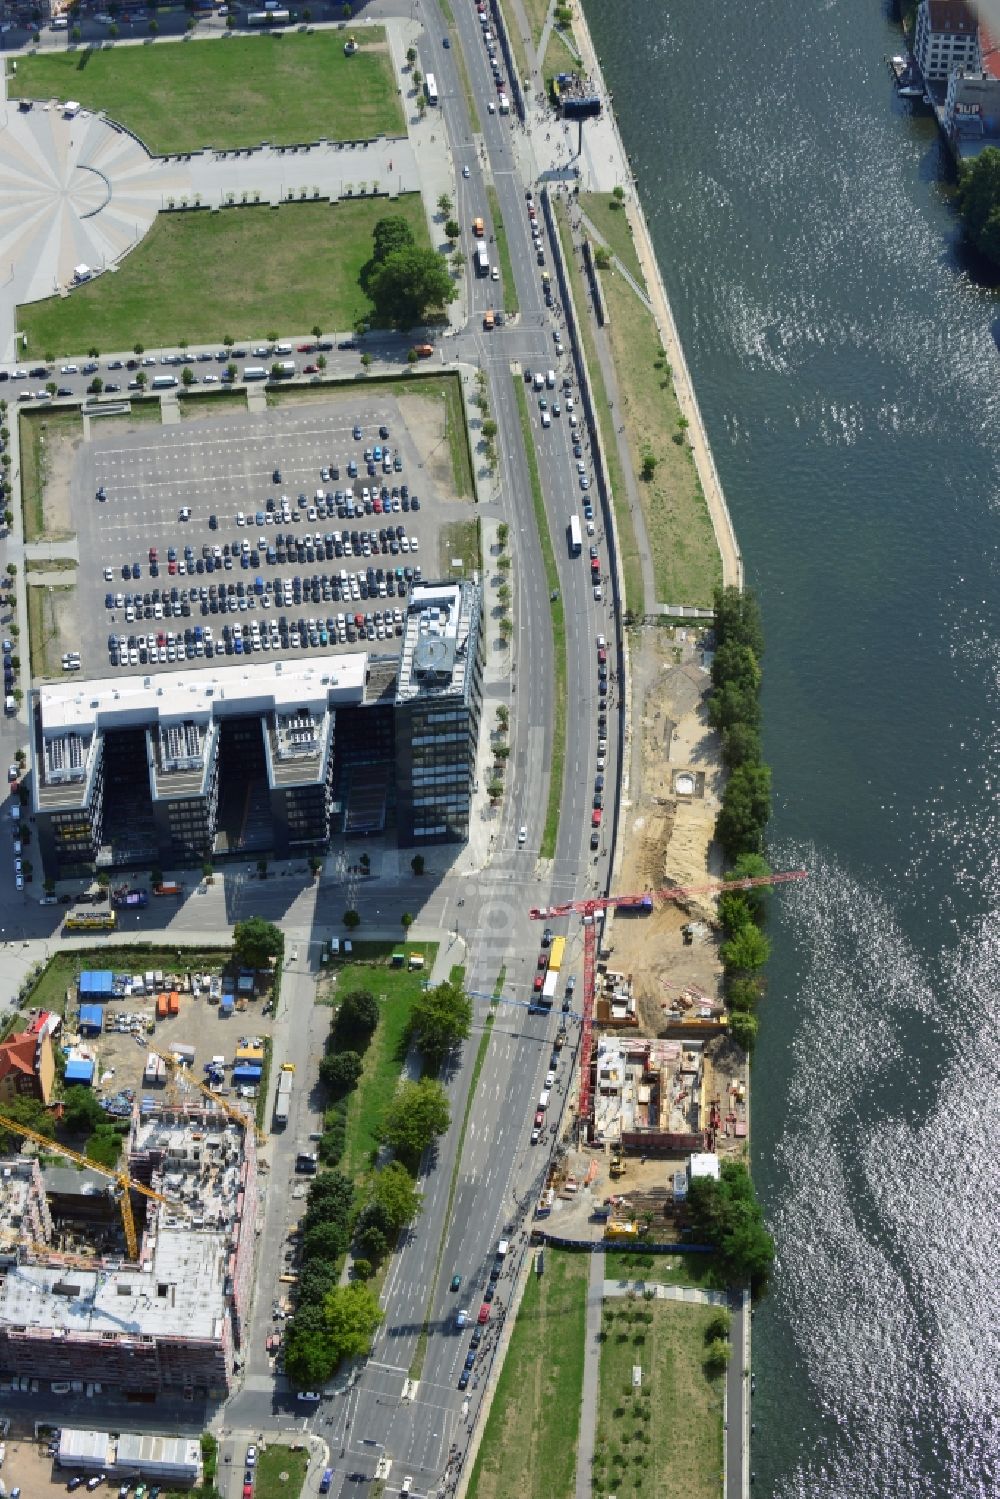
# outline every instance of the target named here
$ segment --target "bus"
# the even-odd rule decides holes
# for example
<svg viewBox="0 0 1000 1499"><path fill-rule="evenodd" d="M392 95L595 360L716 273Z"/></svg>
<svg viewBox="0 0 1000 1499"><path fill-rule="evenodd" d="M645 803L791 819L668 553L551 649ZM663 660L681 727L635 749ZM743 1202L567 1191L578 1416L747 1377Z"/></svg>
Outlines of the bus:
<svg viewBox="0 0 1000 1499"><path fill-rule="evenodd" d="M484 245L480 244L476 247L475 256L475 266L477 274L481 276L485 276L489 274L489 262L487 253Z"/></svg>
<svg viewBox="0 0 1000 1499"><path fill-rule="evenodd" d="M574 513L570 516L569 525L569 540L570 554L575 556L580 554L582 546L582 537L581 526L578 514Z"/></svg>
<svg viewBox="0 0 1000 1499"><path fill-rule="evenodd" d="M286 9L276 9L268 11L249 12L247 18L247 25L253 27L263 27L284 25L290 23L290 12Z"/></svg>
<svg viewBox="0 0 1000 1499"><path fill-rule="evenodd" d="M110 931L115 929L117 924L116 912L112 910L97 912L76 911L65 917L64 926L64 932L91 931Z"/></svg>
<svg viewBox="0 0 1000 1499"><path fill-rule="evenodd" d="M425 89L428 102L430 106L437 106L439 101L439 97L435 78L433 74L427 73L425 80Z"/></svg>
<svg viewBox="0 0 1000 1499"><path fill-rule="evenodd" d="M550 972L558 973L564 960L566 941L564 935L553 938L550 950L548 967Z"/></svg>

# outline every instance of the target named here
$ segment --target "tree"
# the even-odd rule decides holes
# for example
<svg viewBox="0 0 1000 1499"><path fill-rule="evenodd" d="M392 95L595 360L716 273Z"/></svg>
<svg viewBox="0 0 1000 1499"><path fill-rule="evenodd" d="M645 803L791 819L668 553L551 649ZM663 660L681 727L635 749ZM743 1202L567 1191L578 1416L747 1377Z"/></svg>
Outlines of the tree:
<svg viewBox="0 0 1000 1499"><path fill-rule="evenodd" d="M412 913L408 912L404 912L401 917L401 924L405 934L413 924L415 919Z"/></svg>
<svg viewBox="0 0 1000 1499"><path fill-rule="evenodd" d="M320 1081L336 1095L341 1096L354 1088L363 1070L362 1057L356 1051L346 1050L325 1056L320 1063L319 1070Z"/></svg>
<svg viewBox="0 0 1000 1499"><path fill-rule="evenodd" d="M194 383L195 377L193 371L186 365L182 371L182 382L186 389Z"/></svg>
<svg viewBox="0 0 1000 1499"><path fill-rule="evenodd" d="M320 371L322 371L326 369L328 361L325 355L320 354L317 359L316 363Z"/></svg>
<svg viewBox="0 0 1000 1499"><path fill-rule="evenodd" d="M303 1305L319 1305L338 1282L336 1264L322 1260L316 1260L302 1266L297 1289L297 1303L300 1309Z"/></svg>
<svg viewBox="0 0 1000 1499"><path fill-rule="evenodd" d="M228 363L226 369L226 374L229 381L235 381L237 374L237 366L233 363Z"/></svg>
<svg viewBox="0 0 1000 1499"><path fill-rule="evenodd" d="M348 992L341 1001L335 1023L336 1033L339 1041L350 1039L367 1040L375 1030L379 1022L380 1014L378 1002L373 994L366 990L354 990Z"/></svg>
<svg viewBox="0 0 1000 1499"><path fill-rule="evenodd" d="M724 588L716 587L713 600L715 636L717 648L728 641L733 639L749 647L758 661L762 659L764 652L764 641L758 606L754 595L748 591L742 591L733 584Z"/></svg>
<svg viewBox="0 0 1000 1499"><path fill-rule="evenodd" d="M307 1227L326 1221L346 1222L352 1213L354 1198L354 1186L349 1177L338 1171L328 1171L314 1178L310 1188L307 1209L304 1222Z"/></svg>
<svg viewBox="0 0 1000 1499"><path fill-rule="evenodd" d="M419 1214L423 1199L408 1171L399 1161L391 1161L373 1175L369 1188L369 1205L376 1209L380 1220L385 1224L394 1236Z"/></svg>
<svg viewBox="0 0 1000 1499"><path fill-rule="evenodd" d="M452 1052L458 1044L468 1038L471 1031L472 1008L471 1001L459 985L448 982L444 982L422 993L414 1003L409 1024L409 1035L428 1061L436 1064Z"/></svg>
<svg viewBox="0 0 1000 1499"><path fill-rule="evenodd" d="M731 1325L731 1317L729 1312L720 1307L711 1317L706 1325L704 1337L707 1344L717 1339L729 1340Z"/></svg>
<svg viewBox="0 0 1000 1499"><path fill-rule="evenodd" d="M759 732L753 725L740 721L733 721L722 732L722 752L724 761L728 769L732 770L743 764L760 762L761 758L761 744Z"/></svg>
<svg viewBox="0 0 1000 1499"><path fill-rule="evenodd" d="M370 368L373 362L373 356L367 351L361 355L361 363L366 371Z"/></svg>
<svg viewBox="0 0 1000 1499"><path fill-rule="evenodd" d="M155 37L158 33L159 29L158 21L154 18L149 21L149 30L151 35Z"/></svg>
<svg viewBox="0 0 1000 1499"><path fill-rule="evenodd" d="M1000 150L988 146L972 160L962 164L959 182L957 200L966 234L979 251L995 263L1000 263Z"/></svg>
<svg viewBox="0 0 1000 1499"><path fill-rule="evenodd" d="M763 1213L756 1198L753 1183L743 1162L729 1161L722 1165L719 1182L711 1178L696 1177L690 1184L687 1202L688 1210L696 1236L701 1242L715 1244L722 1272L731 1283L739 1284L749 1281L755 1296L764 1288L773 1261L774 1249L773 1242L763 1223Z"/></svg>
<svg viewBox="0 0 1000 1499"><path fill-rule="evenodd" d="M411 860L411 869L413 874L417 877L422 876L425 870L425 857L421 854L417 854Z"/></svg>
<svg viewBox="0 0 1000 1499"><path fill-rule="evenodd" d="M82 35L81 28L77 25L73 25L71 32L71 37L74 43L79 43Z"/></svg>
<svg viewBox="0 0 1000 1499"><path fill-rule="evenodd" d="M720 952L726 967L734 969L741 973L751 973L764 966L768 959L770 950L769 940L759 928L751 922L746 923L727 942L723 943Z"/></svg>
<svg viewBox="0 0 1000 1499"><path fill-rule="evenodd" d="M373 1337L384 1316L376 1296L365 1282L353 1281L330 1292L324 1304L327 1335L335 1366L345 1359L363 1357L370 1352Z"/></svg>
<svg viewBox="0 0 1000 1499"><path fill-rule="evenodd" d="M305 1230L302 1241L303 1255L307 1261L318 1261L335 1262L346 1252L350 1239L350 1232L347 1222L336 1221L331 1219L314 1225Z"/></svg>
<svg viewBox="0 0 1000 1499"><path fill-rule="evenodd" d="M460 237L461 231L459 222L455 218L450 218L446 221L445 228L445 234L450 241L456 241Z"/></svg>
<svg viewBox="0 0 1000 1499"><path fill-rule="evenodd" d="M747 852L759 853L770 810L770 771L766 766L746 764L735 770L729 778L716 824L716 835L728 859L732 860Z"/></svg>
<svg viewBox="0 0 1000 1499"><path fill-rule="evenodd" d="M353 931L359 926L361 919L360 915L355 909L350 909L344 912L343 923L348 930Z"/></svg>
<svg viewBox="0 0 1000 1499"><path fill-rule="evenodd" d="M38 1100L26 1097L15 1097L4 1102L2 1110L5 1116L17 1123L21 1123L37 1133L53 1139L55 1132L55 1116ZM0 1149L7 1151L18 1148L24 1137L0 1128Z"/></svg>
<svg viewBox="0 0 1000 1499"><path fill-rule="evenodd" d="M382 219L374 228L374 254L362 269L359 279L362 288L373 304L377 320L384 324L407 328L424 321L429 310L443 307L455 299L457 292L438 253L432 249L421 249L414 242L409 226L401 218Z"/></svg>
<svg viewBox="0 0 1000 1499"><path fill-rule="evenodd" d="M450 1122L450 1110L443 1086L434 1078L423 1078L416 1082L407 1082L401 1085L388 1107L380 1132L381 1139L396 1150L401 1157L415 1163L435 1138L446 1131Z"/></svg>
<svg viewBox="0 0 1000 1499"><path fill-rule="evenodd" d="M233 945L237 958L249 968L266 968L270 958L280 959L284 949L284 937L277 926L259 917L252 917L234 924Z"/></svg>
<svg viewBox="0 0 1000 1499"><path fill-rule="evenodd" d="M500 522L497 527L497 540L498 544L502 549L506 547L509 539L509 525L505 522Z"/></svg>
<svg viewBox="0 0 1000 1499"><path fill-rule="evenodd" d="M328 1334L325 1301L320 1305L300 1306L294 1318L288 1326L285 1339L285 1372L293 1386L301 1388L321 1388L334 1372L338 1361ZM335 1287L328 1295L335 1294Z"/></svg>
<svg viewBox="0 0 1000 1499"><path fill-rule="evenodd" d="M72 1134L89 1133L107 1121L107 1116L90 1088L83 1086L70 1086L66 1091L63 1101L63 1125Z"/></svg>
<svg viewBox="0 0 1000 1499"><path fill-rule="evenodd" d="M727 985L726 998L731 1010L746 1013L753 1013L762 996L763 988L760 978L748 976L740 976L729 981Z"/></svg>
<svg viewBox="0 0 1000 1499"><path fill-rule="evenodd" d="M615 201L614 205L621 206L624 200L625 195L623 187L617 184L613 190L613 197Z"/></svg>
<svg viewBox="0 0 1000 1499"><path fill-rule="evenodd" d="M730 1017L730 1033L735 1043L748 1053L753 1052L758 1032L758 1021L756 1015L742 1010L735 1010Z"/></svg>
<svg viewBox="0 0 1000 1499"><path fill-rule="evenodd" d="M494 805L502 798L504 789L503 783L495 775L489 782L487 786L487 794L490 800Z"/></svg>
<svg viewBox="0 0 1000 1499"><path fill-rule="evenodd" d="M446 193L442 191L437 200L437 206L442 216L446 216L450 214L453 206L451 197Z"/></svg>
<svg viewBox="0 0 1000 1499"><path fill-rule="evenodd" d="M734 935L740 928L753 923L753 914L749 903L741 891L724 891L720 897L718 911L720 924L727 935Z"/></svg>
<svg viewBox="0 0 1000 1499"><path fill-rule="evenodd" d="M144 371L140 370L136 377L136 382L143 391L148 383L148 378Z"/></svg>
<svg viewBox="0 0 1000 1499"><path fill-rule="evenodd" d="M417 53L414 47L411 46L407 49L406 56L407 63L412 67L417 58Z"/></svg>
<svg viewBox="0 0 1000 1499"><path fill-rule="evenodd" d="M737 858L732 867L725 875L725 880L746 880L766 878L772 873L771 867L763 856L757 853L744 853ZM739 892L750 907L755 920L760 924L764 920L768 900L773 889L765 884Z"/></svg>
<svg viewBox="0 0 1000 1499"><path fill-rule="evenodd" d="M641 469L641 477L646 481L651 481L655 474L657 464L657 460L655 456L652 452L647 450L643 455Z"/></svg>
<svg viewBox="0 0 1000 1499"><path fill-rule="evenodd" d="M710 1377L716 1377L722 1375L728 1366L731 1352L731 1347L727 1339L721 1338L716 1338L709 1343L705 1355L705 1368Z"/></svg>

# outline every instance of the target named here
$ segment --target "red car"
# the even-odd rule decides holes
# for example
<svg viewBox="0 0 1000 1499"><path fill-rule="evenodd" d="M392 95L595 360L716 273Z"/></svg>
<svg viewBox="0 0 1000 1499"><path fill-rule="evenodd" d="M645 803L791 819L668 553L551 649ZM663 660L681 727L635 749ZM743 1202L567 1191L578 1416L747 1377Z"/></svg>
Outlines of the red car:
<svg viewBox="0 0 1000 1499"><path fill-rule="evenodd" d="M592 813L592 827L597 828L600 826L602 818L602 813L599 809L595 809Z"/></svg>
<svg viewBox="0 0 1000 1499"><path fill-rule="evenodd" d="M302 373L309 374L314 374L319 373L318 365L313 364L305 365Z"/></svg>
<svg viewBox="0 0 1000 1499"><path fill-rule="evenodd" d="M544 971L547 966L547 954L544 950L539 953L537 963L538 969Z"/></svg>
<svg viewBox="0 0 1000 1499"><path fill-rule="evenodd" d="M310 353L314 351L315 345L311 343L305 343L297 346L297 352Z"/></svg>
<svg viewBox="0 0 1000 1499"><path fill-rule="evenodd" d="M158 549L154 546L150 546L148 555L150 563L158 560Z"/></svg>
<svg viewBox="0 0 1000 1499"><path fill-rule="evenodd" d="M173 576L177 574L177 565L176 561L170 561L168 564L168 571L169 575Z"/></svg>
<svg viewBox="0 0 1000 1499"><path fill-rule="evenodd" d="M541 992L543 985L543 979L541 974L537 974L534 979L533 988L535 993Z"/></svg>
<svg viewBox="0 0 1000 1499"><path fill-rule="evenodd" d="M599 664L606 664L607 658L607 650L603 647L599 647L597 654Z"/></svg>
<svg viewBox="0 0 1000 1499"><path fill-rule="evenodd" d="M488 1322L490 1313L490 1307L488 1303L482 1303L478 1316L478 1322L481 1326Z"/></svg>
<svg viewBox="0 0 1000 1499"><path fill-rule="evenodd" d="M541 1128L544 1123L544 1111L538 1109L534 1117L534 1126L537 1128Z"/></svg>
<svg viewBox="0 0 1000 1499"><path fill-rule="evenodd" d="M243 1499L253 1499L253 1485L250 1483L244 1483L243 1488Z"/></svg>

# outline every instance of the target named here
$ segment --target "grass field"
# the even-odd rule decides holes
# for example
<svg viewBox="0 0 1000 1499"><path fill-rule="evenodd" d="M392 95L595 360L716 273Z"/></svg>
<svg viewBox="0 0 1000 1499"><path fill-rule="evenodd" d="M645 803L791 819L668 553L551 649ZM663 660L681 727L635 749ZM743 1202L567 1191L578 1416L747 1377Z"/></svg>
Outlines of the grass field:
<svg viewBox="0 0 1000 1499"><path fill-rule="evenodd" d="M608 480L612 492L625 592L625 609L634 614L643 614L646 605L641 564L621 466L618 457L615 425L597 357L593 326L586 312L587 304L581 275L572 255L572 238L563 201L557 200L554 207L563 253L567 266L597 414L604 448Z"/></svg>
<svg viewBox="0 0 1000 1499"><path fill-rule="evenodd" d="M45 443L67 438L83 438L83 425L79 410L75 409L57 409L35 413L19 413L21 464L22 521L25 541L31 542L43 539L60 539L53 533L46 533L43 502L46 479Z"/></svg>
<svg viewBox="0 0 1000 1499"><path fill-rule="evenodd" d="M18 58L17 74L7 79L10 98L77 100L88 110L102 111L134 132L154 155L259 145L263 139L275 144L309 143L318 139L366 139L381 135L405 135L405 125L383 30L365 28L365 43L351 59L344 56L342 37L334 30L305 35L273 35L179 44L58 52Z"/></svg>
<svg viewBox="0 0 1000 1499"><path fill-rule="evenodd" d="M178 403L182 419L195 419L209 412L213 415L219 411L236 409L245 413L247 409L246 389L232 390L218 389L212 392L178 392Z"/></svg>
<svg viewBox="0 0 1000 1499"><path fill-rule="evenodd" d="M564 1253L548 1248L545 1253L545 1271L541 1277L532 1274L526 1287L469 1485L469 1499L571 1499L575 1492L576 1450L583 1377L586 1298L590 1256Z"/></svg>
<svg viewBox="0 0 1000 1499"><path fill-rule="evenodd" d="M552 79L561 72L575 72L580 68L579 56L566 38L572 38L572 31L564 32L553 26L542 62L541 70L547 96L549 96L549 87Z"/></svg>
<svg viewBox="0 0 1000 1499"><path fill-rule="evenodd" d="M488 186L487 190L491 216L494 228L497 251L499 257L503 294L503 308L509 316L519 312L519 304L507 237L501 213L496 189L492 186Z"/></svg>
<svg viewBox="0 0 1000 1499"><path fill-rule="evenodd" d="M530 76L532 69L529 65L526 48L519 28L516 24L512 24L516 19L515 14L511 0L500 0L508 37L511 45L519 76L522 81Z"/></svg>
<svg viewBox="0 0 1000 1499"><path fill-rule="evenodd" d="M513 378L530 478L538 536L549 590L552 625L554 676L552 696L553 708L553 735L550 759L550 783L545 822L539 852L541 858L553 858L555 853L565 764L567 718L566 709L566 688L567 676L565 616L546 508L542 492L535 447L523 379L515 374Z"/></svg>
<svg viewBox="0 0 1000 1499"><path fill-rule="evenodd" d="M619 206L612 193L587 193L580 196L580 207L606 241L610 248L641 287L645 287L645 282L636 251L629 221L623 206Z"/></svg>
<svg viewBox="0 0 1000 1499"><path fill-rule="evenodd" d="M328 980L321 985L320 997L335 1005L337 995L355 989L368 989L380 1002L381 1019L364 1057L364 1070L356 1088L349 1094L345 1147L340 1169L353 1178L369 1167L377 1145L377 1132L396 1086L404 1057L406 1032L413 1004L421 993L436 956L437 944L364 942L354 941L353 962L333 966ZM423 952L426 966L421 972L394 968L389 964L392 952Z"/></svg>
<svg viewBox="0 0 1000 1499"><path fill-rule="evenodd" d="M605 1256L606 1279L642 1281L648 1284L666 1284L699 1287L706 1289L725 1289L725 1281L717 1275L714 1255L702 1254L684 1254L644 1255L622 1251L608 1251Z"/></svg>
<svg viewBox="0 0 1000 1499"><path fill-rule="evenodd" d="M309 1454L307 1450L293 1451L290 1447L281 1445L259 1446L254 1487L255 1499L289 1499L302 1493L309 1463Z"/></svg>
<svg viewBox="0 0 1000 1499"><path fill-rule="evenodd" d="M28 559L25 564L25 571L27 575L61 572L74 572L78 565L76 560L68 558L51 558L47 559Z"/></svg>
<svg viewBox="0 0 1000 1499"><path fill-rule="evenodd" d="M75 580L69 583L52 585L33 584L27 588L27 606L32 678L57 677L61 676L59 654L61 637L58 617L61 607L65 604L75 585Z"/></svg>
<svg viewBox="0 0 1000 1499"><path fill-rule="evenodd" d="M392 202L372 199L239 208L161 214L140 246L124 260L116 274L102 276L73 290L67 298L54 297L18 309L18 327L28 334L27 356L75 354L94 345L103 352L128 351L138 340L148 348L174 347L184 338L191 344L220 343L227 334L239 340L263 339L270 328L295 334L317 325L329 330L348 329L371 309L357 282L361 267L371 256L373 226L388 215L405 218L421 248L430 244L421 198L413 193Z"/></svg>
<svg viewBox="0 0 1000 1499"><path fill-rule="evenodd" d="M717 1499L721 1491L723 1418L723 1377L709 1377L704 1369L706 1327L715 1313L713 1308L679 1303L609 1298L604 1302L600 1370L600 1403L593 1472L594 1493L613 1493L620 1499ZM641 1389L633 1389L633 1369L638 1364L642 1371Z"/></svg>
<svg viewBox="0 0 1000 1499"><path fill-rule="evenodd" d="M647 453L656 460L655 472L650 480L639 479L638 484L655 578L658 603L711 606L714 587L722 581L721 557L690 447L680 425L681 416L655 321L620 274L615 269L600 275L609 315L609 334L621 394L624 400L626 435L638 469Z"/></svg>
<svg viewBox="0 0 1000 1499"><path fill-rule="evenodd" d="M471 579L475 572L482 572L480 537L478 518L444 523L439 533L439 575L444 578L461 576ZM461 567L457 570L452 564L454 559L461 559Z"/></svg>

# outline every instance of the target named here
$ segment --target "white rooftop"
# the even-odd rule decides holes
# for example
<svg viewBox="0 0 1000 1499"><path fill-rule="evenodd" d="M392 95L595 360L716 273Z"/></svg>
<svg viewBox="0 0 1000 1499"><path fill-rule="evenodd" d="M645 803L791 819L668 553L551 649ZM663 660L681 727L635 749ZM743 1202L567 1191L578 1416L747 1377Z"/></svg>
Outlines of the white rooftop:
<svg viewBox="0 0 1000 1499"><path fill-rule="evenodd" d="M343 653L304 658L177 671L58 682L38 688L43 733L85 732L87 727L113 727L118 722L133 724L156 720L209 718L223 704L239 711L287 711L311 704L322 710L338 704L360 702L363 696L367 662L367 653Z"/></svg>

